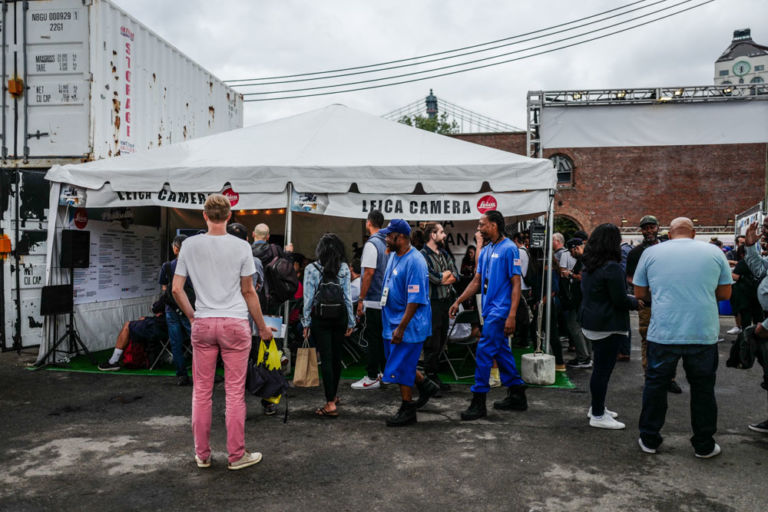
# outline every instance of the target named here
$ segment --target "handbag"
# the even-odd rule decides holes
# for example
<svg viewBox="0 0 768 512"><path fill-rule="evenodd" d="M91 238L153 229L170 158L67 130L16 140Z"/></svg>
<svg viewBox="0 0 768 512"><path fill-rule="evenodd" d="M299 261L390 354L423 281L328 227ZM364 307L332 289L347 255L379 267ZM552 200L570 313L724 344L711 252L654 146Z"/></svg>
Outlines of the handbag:
<svg viewBox="0 0 768 512"><path fill-rule="evenodd" d="M294 371L293 384L297 387L314 387L319 386L319 378L317 356L316 350L309 346L309 341L306 337L301 347L297 349L296 365Z"/></svg>
<svg viewBox="0 0 768 512"><path fill-rule="evenodd" d="M282 393L288 386L286 379L281 370L281 366L280 359L282 352L278 350L274 339L272 339L267 347L266 343L261 339L257 357L249 359L246 376L246 390L253 395L258 396L275 404L279 403Z"/></svg>

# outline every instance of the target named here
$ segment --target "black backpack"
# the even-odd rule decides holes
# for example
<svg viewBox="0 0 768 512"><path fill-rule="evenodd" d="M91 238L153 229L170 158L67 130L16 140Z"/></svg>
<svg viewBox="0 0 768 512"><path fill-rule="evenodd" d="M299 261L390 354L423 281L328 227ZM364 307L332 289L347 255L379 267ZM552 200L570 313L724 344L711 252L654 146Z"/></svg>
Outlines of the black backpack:
<svg viewBox="0 0 768 512"><path fill-rule="evenodd" d="M533 286L535 279L535 275L536 273L533 269L533 263L531 260L530 252L524 247L519 247L519 252L525 252L528 257L528 264L526 269L526 273L522 277L523 282L529 287Z"/></svg>
<svg viewBox="0 0 768 512"><path fill-rule="evenodd" d="M275 252L275 257L264 267L265 278L268 290L268 299L280 303L293 299L298 289L298 276L294 268L292 260L285 257L281 257Z"/></svg>
<svg viewBox="0 0 768 512"><path fill-rule="evenodd" d="M346 306L344 296L344 291L337 279L331 280L327 280L323 274L322 267L316 263L312 263L321 275L321 280L314 295L312 305L312 315L316 318L327 320L346 321Z"/></svg>
<svg viewBox="0 0 768 512"><path fill-rule="evenodd" d="M164 300L165 304L176 311L181 313L181 310L172 294L172 285L175 272L171 272L171 262L167 262L163 267L164 272L168 283L164 295ZM193 309L195 306L196 296L193 288L190 284L189 278L184 283L184 290Z"/></svg>

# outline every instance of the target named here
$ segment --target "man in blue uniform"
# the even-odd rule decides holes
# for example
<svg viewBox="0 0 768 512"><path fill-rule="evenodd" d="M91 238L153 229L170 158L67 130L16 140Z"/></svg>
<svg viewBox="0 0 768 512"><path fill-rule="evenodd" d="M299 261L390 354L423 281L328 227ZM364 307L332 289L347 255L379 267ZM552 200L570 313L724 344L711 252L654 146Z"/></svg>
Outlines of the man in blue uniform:
<svg viewBox="0 0 768 512"><path fill-rule="evenodd" d="M439 386L418 372L417 365L425 339L432 334L427 263L422 254L410 245L410 226L402 219L393 219L387 227L381 231L385 238L390 255L384 275L381 303L382 309L383 336L387 362L383 374L382 381L399 384L403 403L394 416L386 420L387 426L404 426L417 422L416 411L439 391ZM419 401L412 401L412 388L415 383L419 390Z"/></svg>
<svg viewBox="0 0 768 512"><path fill-rule="evenodd" d="M472 297L480 290L482 294L482 314L484 321L482 332L476 351L476 362L475 383L472 388L473 398L469 407L461 413L462 420L474 420L487 416L486 397L489 390L490 371L494 359L498 362L502 384L509 388L505 399L494 402L494 408L501 410L527 410L526 386L517 370L508 340L515 332L516 314L520 298L521 276L519 253L515 244L504 236L504 218L500 212L491 210L481 216L478 228L484 239L490 241L480 253L477 273L462 294L450 308L450 317L455 317L462 302Z"/></svg>

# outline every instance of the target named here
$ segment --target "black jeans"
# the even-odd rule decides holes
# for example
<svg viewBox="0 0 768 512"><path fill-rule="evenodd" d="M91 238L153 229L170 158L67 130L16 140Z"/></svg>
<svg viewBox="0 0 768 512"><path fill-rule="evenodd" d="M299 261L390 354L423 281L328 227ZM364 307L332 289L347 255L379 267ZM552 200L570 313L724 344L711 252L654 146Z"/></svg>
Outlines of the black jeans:
<svg viewBox="0 0 768 512"><path fill-rule="evenodd" d="M691 389L690 410L693 434L691 442L697 454L706 454L712 452L715 443L713 437L717 429L717 407L714 389L719 356L716 344L708 345L668 345L647 341L647 367L642 402L642 410L639 423L640 437L648 448L657 448L663 441L660 431L663 426L667 409L667 397L669 381L674 376L678 361L682 358L684 370Z"/></svg>
<svg viewBox="0 0 768 512"><path fill-rule="evenodd" d="M312 318L311 332L320 356L320 372L322 377L326 400L330 402L336 397L342 368L341 362L342 348L346 326L346 318L342 321L336 320L332 321Z"/></svg>
<svg viewBox="0 0 768 512"><path fill-rule="evenodd" d="M427 375L433 375L437 374L439 369L440 355L446 344L449 324L449 318L448 314L452 301L449 297L445 299L435 299L431 300L432 325L432 335L426 339L423 346L424 358L424 370Z"/></svg>
<svg viewBox="0 0 768 512"><path fill-rule="evenodd" d="M618 334L613 334L606 338L598 340L587 340L592 343L593 353L593 369L590 381L591 401L592 412L593 416L602 416L604 412L605 400L609 380L615 365L620 344L628 337Z"/></svg>
<svg viewBox="0 0 768 512"><path fill-rule="evenodd" d="M365 308L365 319L366 325L363 335L368 345L367 351L368 359L366 370L367 374L370 379L376 379L380 373L383 373L386 361L382 336L383 328L381 310L370 308Z"/></svg>

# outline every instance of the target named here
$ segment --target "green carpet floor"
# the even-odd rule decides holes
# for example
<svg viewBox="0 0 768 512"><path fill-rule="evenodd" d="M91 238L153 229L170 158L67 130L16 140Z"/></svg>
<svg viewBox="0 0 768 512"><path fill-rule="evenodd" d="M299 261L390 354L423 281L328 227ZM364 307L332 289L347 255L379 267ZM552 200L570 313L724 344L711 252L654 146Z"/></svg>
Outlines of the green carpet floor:
<svg viewBox="0 0 768 512"><path fill-rule="evenodd" d="M46 369L52 371L56 371L111 374L157 376L175 376L175 370L171 364L162 362L153 370L139 369L128 369L124 368L117 372L100 372L97 367L90 362L86 356L82 355L73 358L67 364L48 365ZM345 359L346 368L342 372L342 379L355 380L362 378L365 374L365 362L353 362L348 355ZM565 372L557 372L555 385L541 387L551 388L570 389L576 388ZM459 375L474 375L474 362L468 357L465 363L453 363ZM440 372L440 379L447 383L471 385L474 381L474 376L457 381L451 373ZM112 349L93 353L92 354L97 362L105 361L111 356ZM512 349L519 369L522 354L532 352L532 349ZM451 347L449 357L460 357L460 353L454 353L457 349L462 351L464 347ZM217 369L218 374L223 374L223 369Z"/></svg>

